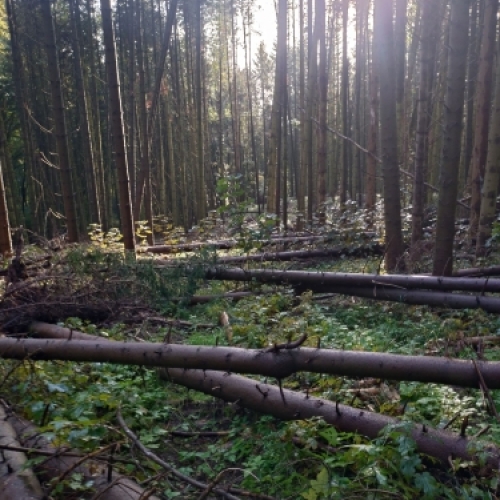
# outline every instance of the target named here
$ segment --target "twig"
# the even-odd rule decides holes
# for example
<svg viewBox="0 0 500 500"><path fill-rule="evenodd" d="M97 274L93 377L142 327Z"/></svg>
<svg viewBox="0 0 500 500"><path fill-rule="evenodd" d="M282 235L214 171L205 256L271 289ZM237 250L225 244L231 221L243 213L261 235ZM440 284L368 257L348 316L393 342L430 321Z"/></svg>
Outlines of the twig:
<svg viewBox="0 0 500 500"><path fill-rule="evenodd" d="M498 413L490 392L486 384L483 376L477 364L476 360L472 360L476 371L478 375L479 379L479 383L482 390L484 394L487 399L491 409L496 419L500 422L500 417Z"/></svg>
<svg viewBox="0 0 500 500"><path fill-rule="evenodd" d="M226 472L237 471L243 471L243 469L239 468L227 468L223 470L216 476L216 477L207 487L198 498L197 500L204 500L221 480L223 476ZM255 476L254 477L257 479Z"/></svg>
<svg viewBox="0 0 500 500"><path fill-rule="evenodd" d="M82 453L67 451L64 449L58 449L54 451L46 450L41 450L34 448L24 447L20 446L4 445L0 445L0 450L6 450L24 453L31 455L35 455L51 457L61 456L81 458L79 457L87 457L87 455L82 455ZM113 461L116 462L128 464L129 463L133 463L133 461L125 459L113 457ZM99 461L108 461L111 457L108 455L94 457L94 460Z"/></svg>
<svg viewBox="0 0 500 500"><path fill-rule="evenodd" d="M79 466L86 461L100 454L104 451L109 449L115 447L117 443L112 443L99 449L84 456L79 460L78 460L67 469L61 474L55 480L47 493L47 497L50 497L52 492L57 485L61 482L73 471Z"/></svg>
<svg viewBox="0 0 500 500"><path fill-rule="evenodd" d="M126 435L147 458L161 466L178 478L199 489L206 490L208 485L184 474L163 460L142 444L136 436L127 425L122 416L119 407L117 413L117 420L120 426ZM238 497L218 488L213 490L218 494L229 500L239 500Z"/></svg>
<svg viewBox="0 0 500 500"><path fill-rule="evenodd" d="M201 431L197 432L179 431L170 431L171 436L176 437L188 438L191 437L223 437L229 435L229 431Z"/></svg>

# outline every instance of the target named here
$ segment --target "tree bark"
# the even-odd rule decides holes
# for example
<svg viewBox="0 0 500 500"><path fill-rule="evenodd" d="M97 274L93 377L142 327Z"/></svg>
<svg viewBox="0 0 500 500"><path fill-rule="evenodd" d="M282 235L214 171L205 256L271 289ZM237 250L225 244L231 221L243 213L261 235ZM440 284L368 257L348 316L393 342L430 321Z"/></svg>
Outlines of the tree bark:
<svg viewBox="0 0 500 500"><path fill-rule="evenodd" d="M376 40L379 46L376 52L376 60L380 82L380 114L384 193L384 215L386 235L386 253L385 264L388 271L393 271L405 267L402 258L404 251L402 235L400 188L398 157L398 141L396 107L396 90L394 76L394 57L393 14L392 3L385 0L375 0L375 26Z"/></svg>
<svg viewBox="0 0 500 500"><path fill-rule="evenodd" d="M433 269L433 274L437 276L448 276L452 274L453 260L453 247L455 232L455 205L458 189L458 173L460 161L462 123L463 117L465 83L468 37L464 36L468 28L468 21L470 0L454 0L451 5L448 57L448 63L444 109L444 124L443 143L439 181L439 194Z"/></svg>
<svg viewBox="0 0 500 500"><path fill-rule="evenodd" d="M257 269L252 270L217 268L212 268L206 271L206 278L210 279L234 281L251 281L265 283L296 285L314 290L340 286L359 287L368 287L372 286L374 290L384 286L393 287L394 291L399 291L421 289L447 291L491 292L496 293L500 292L500 279L492 279L470 278L397 275L387 275L348 273L298 271L290 270L285 271Z"/></svg>
<svg viewBox="0 0 500 500"><path fill-rule="evenodd" d="M476 86L475 107L476 114L475 119L474 142L471 163L471 195L469 233L469 238L472 242L476 242L476 237L480 214L482 180L485 174L485 166L488 149L488 133L491 102L491 94L497 20L498 0L485 0L483 28L478 74Z"/></svg>
<svg viewBox="0 0 500 500"><path fill-rule="evenodd" d="M17 451L6 450L2 450L2 461L0 464L0 487L3 500L43 500L45 497L40 484L33 472L31 468L27 467L27 459L25 454ZM7 416L2 406L0 406L0 445L12 447L20 447L15 430L7 420Z"/></svg>
<svg viewBox="0 0 500 500"><path fill-rule="evenodd" d="M243 407L271 415L283 420L302 420L318 416L342 432L358 433L373 439L377 438L387 425L397 426L401 421L392 417L382 415L317 398L267 384L257 383L255 380L229 373L224 373L208 370L194 370L168 369L166 377L176 383L184 386L239 405ZM441 462L448 465L450 456L468 460L479 460L469 449L473 443L461 436L409 422L410 433L420 452L436 458ZM487 448L487 463L489 468L497 469L500 452L492 443Z"/></svg>
<svg viewBox="0 0 500 500"><path fill-rule="evenodd" d="M0 162L0 253L4 258L12 255L12 241L10 227L8 210L5 192L1 160Z"/></svg>
<svg viewBox="0 0 500 500"><path fill-rule="evenodd" d="M56 43L55 29L51 9L51 5L50 0L40 0L41 10L43 18L44 32L44 40L48 63L48 73L50 80L52 106L58 159L58 163L61 181L61 187L68 234L68 242L76 242L79 240L76 210L71 174L71 167L70 163L66 127L64 105Z"/></svg>
<svg viewBox="0 0 500 500"><path fill-rule="evenodd" d="M497 60L496 73L496 79L494 105L492 112L492 118L489 131L489 140L483 186L481 197L481 203L479 225L477 236L476 257L484 256L486 252L486 244L492 233L492 225L495 220L497 195L500 178L500 61ZM500 37L497 46L497 59L500 55Z"/></svg>
<svg viewBox="0 0 500 500"><path fill-rule="evenodd" d="M192 346L143 342L139 343L99 340L91 341L81 340L19 339L0 338L0 355L6 359L57 360L84 362L101 362L170 368L194 369L255 374L282 379L298 372L322 373L352 377L374 377L392 380L405 380L479 388L479 379L474 363L470 361L430 356L410 356L382 353L310 348L269 348L264 350L227 347ZM477 365L489 389L500 389L500 362L477 361ZM68 338L71 331L67 328ZM37 331L42 328L37 324Z"/></svg>
<svg viewBox="0 0 500 500"><path fill-rule="evenodd" d="M427 172L427 160L429 124L429 97L431 86L433 65L435 45L432 39L433 25L436 18L433 4L424 0L422 7L422 23L420 47L420 81L418 93L417 113L418 113L417 123L414 178L413 189L412 218L412 232L411 241L413 246L422 239L423 235L422 229L424 212L425 198L424 182Z"/></svg>
<svg viewBox="0 0 500 500"><path fill-rule="evenodd" d="M95 497L104 500L141 500L145 494L145 490L132 480L113 472L111 482L107 481L107 467L103 467L96 463L86 461L86 465L77 465L80 461L79 457L60 455L57 451L61 448L55 448L40 432L35 426L14 414L9 414L5 420L15 429L21 443L24 447L53 452L53 455L34 466L35 472L47 481L63 474L69 469L73 468L72 473L81 475L84 482L90 482L95 493ZM147 496L151 500L160 500L155 496ZM100 474L95 473L100 470Z"/></svg>
<svg viewBox="0 0 500 500"><path fill-rule="evenodd" d="M327 141L327 115L328 101L327 97L328 89L328 76L326 64L326 36L325 19L326 15L325 6L325 0L316 0L316 28L319 45L318 87L319 101L319 126L318 135L317 158L318 171L317 180L317 211L324 213L325 209L324 204L326 200Z"/></svg>
<svg viewBox="0 0 500 500"><path fill-rule="evenodd" d="M125 144L122 107L120 95L120 84L116 56L115 38L113 28L111 5L111 0L101 0L101 9L103 28L109 96L109 103L112 119L112 136L116 166L118 173L120 217L125 249L135 253L135 236L132 212L129 176Z"/></svg>

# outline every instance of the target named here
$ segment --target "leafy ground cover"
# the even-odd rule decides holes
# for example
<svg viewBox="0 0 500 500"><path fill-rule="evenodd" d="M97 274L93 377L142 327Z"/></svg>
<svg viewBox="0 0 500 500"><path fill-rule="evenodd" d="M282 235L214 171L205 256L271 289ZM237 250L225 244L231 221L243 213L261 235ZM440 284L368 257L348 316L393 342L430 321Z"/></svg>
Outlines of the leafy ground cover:
<svg viewBox="0 0 500 500"><path fill-rule="evenodd" d="M57 445L66 444L85 453L114 442L120 442L114 467L149 487L154 486L160 498L198 499L201 493L165 473L160 466L144 458L125 438L116 420L117 408L143 444L184 473L210 484L224 470L224 481L252 493L255 498L301 499L316 500L343 498L362 499L404 498L494 499L499 495L498 478L471 464L453 460L446 467L416 452L405 421L467 433L481 446L482 439L500 444L500 423L490 414L484 394L477 390L417 383L370 379L353 379L306 373L296 375L284 381L285 387L368 410L402 418L402 425L388 428L375 440L337 431L319 419L285 422L224 403L160 378L155 370L120 365L58 362L0 361L1 396L40 427L41 432ZM334 296L318 297L306 292L298 299L286 288L252 285L255 294L235 303L224 299L192 307L177 298L194 293L215 294L234 289L231 283L203 282L192 260L190 278L169 269L159 273L146 264L133 264L134 273L126 274L127 264L117 257L91 248L66 256L65 261L79 281L80 289L94 292L96 301L103 299L93 287L97 268L119 269L100 278L101 289L114 290L113 300L138 291L150 300L151 309L138 321L138 303L127 302L133 320L95 322L76 317L65 320L65 326L114 339L165 341L195 345L228 345L227 330L218 322L222 311L227 313L232 331L231 345L260 348L308 334L307 345L329 348L413 354L424 354L476 359L477 353L462 342L463 337L500 335L500 318L480 311L452 311ZM380 268L380 259L369 258L319 264L318 269L368 272ZM54 498L68 498L68 489L84 499L86 486L78 476L71 476L51 491ZM500 360L500 351L494 344L484 349L485 359ZM177 318L186 322L165 324L151 318L153 313ZM500 403L500 391L490 391L497 408ZM202 261L213 259L209 252L197 256Z"/></svg>

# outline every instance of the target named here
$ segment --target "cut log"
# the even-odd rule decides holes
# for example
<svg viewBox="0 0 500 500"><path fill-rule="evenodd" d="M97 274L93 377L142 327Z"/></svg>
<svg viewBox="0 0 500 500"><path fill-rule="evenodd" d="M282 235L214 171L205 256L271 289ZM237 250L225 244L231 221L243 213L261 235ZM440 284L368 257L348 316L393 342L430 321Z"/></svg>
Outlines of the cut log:
<svg viewBox="0 0 500 500"><path fill-rule="evenodd" d="M191 346L143 342L139 343L95 340L91 342L76 340L8 339L3 337L0 341L0 356L7 359L62 360L84 362L103 362L171 368L210 369L231 372L257 374L281 379L301 371L353 377L374 377L387 379L426 382L479 388L479 379L474 364L470 361L428 356L409 356L392 354L307 348L261 350L224 347ZM491 389L500 389L500 362L481 361L477 364L487 386Z"/></svg>
<svg viewBox="0 0 500 500"><path fill-rule="evenodd" d="M45 481L56 478L73 467L72 473L82 474L84 481L91 481L93 488L100 500L139 500L145 497L146 491L132 480L113 472L111 482L107 481L107 467L98 464L93 462L91 468L88 460L84 465L75 466L82 459L57 454L57 450L40 433L34 425L14 414L7 412L6 419L15 430L22 445L29 448L40 449L46 451L51 451L55 454L34 467L35 472ZM146 496L150 500L160 500L155 496Z"/></svg>
<svg viewBox="0 0 500 500"><path fill-rule="evenodd" d="M297 285L303 288L317 291L335 292L334 287L371 287L375 288L381 285L389 287L396 291L403 289L422 289L446 291L453 291L500 292L500 279L463 278L451 277L439 277L416 275L384 275L353 273L315 272L288 270L284 271L277 270L257 269L250 270L218 268L212 268L207 271L206 275L207 279L239 281L256 281L264 283Z"/></svg>
<svg viewBox="0 0 500 500"><path fill-rule="evenodd" d="M33 472L31 468L26 468L27 459L25 454L18 451L6 450L2 450L2 459L0 463L0 488L2 500L40 500L45 497L40 484ZM3 407L0 404L0 445L5 446L19 447L16 433L13 427L6 419L6 414Z"/></svg>
<svg viewBox="0 0 500 500"><path fill-rule="evenodd" d="M283 420L301 420L319 416L342 432L358 433L373 439L379 436L381 431L388 425L394 426L401 422L402 427L408 429L420 452L439 459L443 464L449 464L450 459L472 460L477 458L469 449L471 442L462 436L416 424L407 422L403 423L394 418L338 404L267 384L263 384L251 379L233 374L212 371L173 369L167 371L169 379L178 384L242 406L253 410L272 415ZM487 462L492 469L498 470L500 455L500 450L493 445L487 445Z"/></svg>

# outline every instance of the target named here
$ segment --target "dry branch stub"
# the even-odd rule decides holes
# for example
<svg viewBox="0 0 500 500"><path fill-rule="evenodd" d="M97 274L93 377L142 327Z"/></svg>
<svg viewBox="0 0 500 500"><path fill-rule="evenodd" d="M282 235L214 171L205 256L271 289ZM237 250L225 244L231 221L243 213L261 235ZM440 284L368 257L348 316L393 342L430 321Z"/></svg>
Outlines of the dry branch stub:
<svg viewBox="0 0 500 500"><path fill-rule="evenodd" d="M320 416L327 422L343 432L356 432L372 439L378 437L383 429L389 425L394 426L403 423L397 419L312 397L289 390L266 384L242 376L214 371L168 369L168 376L175 383L203 392L230 402L237 402L241 406L275 416L284 420L297 420ZM447 464L452 459L472 460L476 454L473 449L474 443L459 435L426 427L413 423L405 422L420 452L434 457ZM499 469L500 450L491 444L486 450L488 454L487 463L493 469Z"/></svg>

